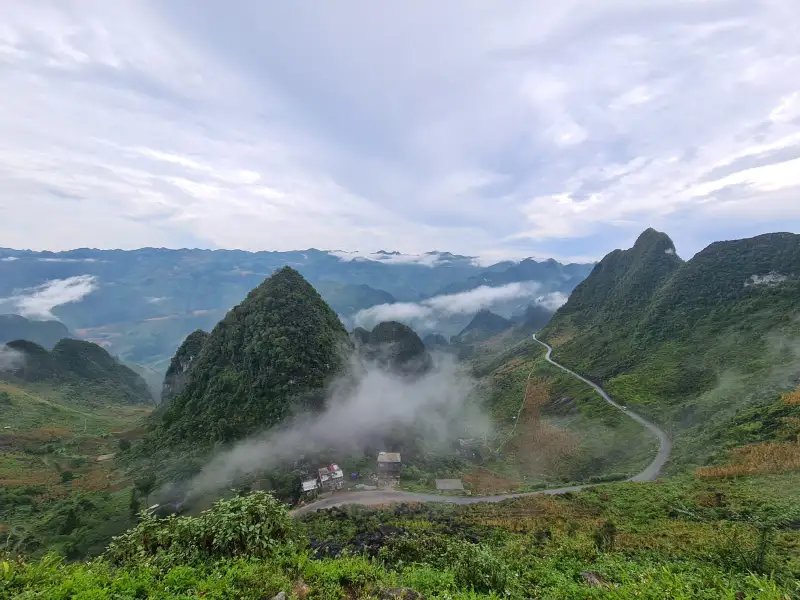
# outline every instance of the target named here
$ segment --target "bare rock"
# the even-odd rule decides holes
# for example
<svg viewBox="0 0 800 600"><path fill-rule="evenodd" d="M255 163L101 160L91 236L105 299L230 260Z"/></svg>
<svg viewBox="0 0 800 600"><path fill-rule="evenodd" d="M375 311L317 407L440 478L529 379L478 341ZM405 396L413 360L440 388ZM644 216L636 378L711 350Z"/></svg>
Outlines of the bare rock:
<svg viewBox="0 0 800 600"><path fill-rule="evenodd" d="M287 600L287 595L285 592L281 591L272 598L271 600Z"/></svg>
<svg viewBox="0 0 800 600"><path fill-rule="evenodd" d="M580 573L580 574L584 581L591 587L606 587L606 583L598 573L589 571L584 571Z"/></svg>

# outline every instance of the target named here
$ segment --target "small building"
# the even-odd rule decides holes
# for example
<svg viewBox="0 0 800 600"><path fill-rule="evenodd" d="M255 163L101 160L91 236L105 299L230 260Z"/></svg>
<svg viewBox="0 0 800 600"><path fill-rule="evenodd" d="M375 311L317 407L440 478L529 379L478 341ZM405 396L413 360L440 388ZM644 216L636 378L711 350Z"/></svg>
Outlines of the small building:
<svg viewBox="0 0 800 600"><path fill-rule="evenodd" d="M319 487L324 490L336 490L341 489L344 483L344 474L342 469L336 464L331 464L326 467L318 468L318 473Z"/></svg>
<svg viewBox="0 0 800 600"><path fill-rule="evenodd" d="M465 490L461 479L436 479L435 482L437 490L442 491L448 491Z"/></svg>
<svg viewBox="0 0 800 600"><path fill-rule="evenodd" d="M400 453L392 452L379 452L377 460L377 473L379 478L388 479L394 479L399 478L402 465Z"/></svg>
<svg viewBox="0 0 800 600"><path fill-rule="evenodd" d="M302 489L303 493L308 494L312 494L319 488L319 483L317 479L310 479L302 482Z"/></svg>

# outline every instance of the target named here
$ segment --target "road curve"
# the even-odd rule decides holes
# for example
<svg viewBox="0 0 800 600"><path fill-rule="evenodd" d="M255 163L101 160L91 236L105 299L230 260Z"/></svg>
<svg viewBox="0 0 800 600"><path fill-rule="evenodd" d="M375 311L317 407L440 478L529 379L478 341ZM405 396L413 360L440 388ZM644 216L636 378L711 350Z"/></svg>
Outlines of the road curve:
<svg viewBox="0 0 800 600"><path fill-rule="evenodd" d="M585 484L527 492L513 493L489 496L450 496L390 490L383 490L339 493L293 510L290 514L296 517L323 509L350 504L373 506L395 503L413 503L440 502L464 505L485 502L499 502L507 499L537 495L552 495L578 491L598 484ZM668 459L671 451L671 443L666 433L656 425L612 400L606 392L599 386L551 359L552 347L537 339L534 333L533 339L547 348L546 359L550 363L582 381L593 388L607 402L649 430L659 440L659 449L653 461L641 472L625 481L641 482L654 480Z"/></svg>

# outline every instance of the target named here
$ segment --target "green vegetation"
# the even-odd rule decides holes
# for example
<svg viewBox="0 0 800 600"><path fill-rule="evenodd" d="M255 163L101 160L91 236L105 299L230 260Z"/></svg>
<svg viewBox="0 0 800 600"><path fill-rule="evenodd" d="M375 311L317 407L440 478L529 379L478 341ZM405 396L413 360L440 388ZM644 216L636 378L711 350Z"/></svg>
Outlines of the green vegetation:
<svg viewBox="0 0 800 600"><path fill-rule="evenodd" d="M134 429L152 409L146 404L115 403L104 397L77 393L71 385L45 382L33 383L0 381L0 397L9 400L2 407L2 427L0 436L0 548L30 556L52 551L71 559L100 554L112 535L117 535L134 523L127 509L130 497L129 482L124 472L119 471L114 453L124 452L123 448L136 433Z"/></svg>
<svg viewBox="0 0 800 600"><path fill-rule="evenodd" d="M180 392L160 415L152 440L157 446L210 446L215 442L228 443L281 422L295 408L320 409L324 386L342 365L343 347L347 342L347 334L337 316L297 271L285 266L259 285L215 327L203 344Z"/></svg>
<svg viewBox="0 0 800 600"><path fill-rule="evenodd" d="M188 335L176 352L171 361L164 378L161 400L165 407L182 389L190 368L198 357L202 348L209 336L208 332L197 330Z"/></svg>
<svg viewBox="0 0 800 600"><path fill-rule="evenodd" d="M63 338L73 337L65 325L57 321L50 320L42 321L31 321L19 315L5 314L0 314L0 344L22 339L31 341L50 350Z"/></svg>
<svg viewBox="0 0 800 600"><path fill-rule="evenodd" d="M737 441L732 425L745 414L758 418L781 391L792 390L798 377L797 351L800 346L800 325L795 312L800 291L800 235L770 234L750 239L715 243L684 264L675 254L670 238L648 229L630 250L613 252L600 262L543 331L543 338L554 346L554 358L603 384L612 396L648 415L670 430L677 441L669 468L674 471L695 465L708 465L719 449Z"/></svg>
<svg viewBox="0 0 800 600"><path fill-rule="evenodd" d="M136 527L114 540L100 560L66 565L52 556L31 562L0 557L0 597L45 597L270 598L282 591L294 598L390 598L403 587L431 598L471 599L508 598L650 598L654 599L739 598L786 600L797 593L799 533L789 525L798 515L792 491L799 481L781 476L699 485L687 478L659 484L618 484L555 497L541 496L510 500L499 504L398 506L392 509L332 509L292 521L281 504L260 492L221 501L199 515L159 519L145 513Z"/></svg>
<svg viewBox="0 0 800 600"><path fill-rule="evenodd" d="M6 380L12 383L31 383L62 387L69 391L66 396L79 397L96 403L101 401L110 402L145 403L152 402L152 397L145 382L138 374L119 362L101 347L93 343L80 340L66 338L60 340L50 352L36 343L25 340L10 341L6 346L15 356L8 371L0 371L0 380Z"/></svg>

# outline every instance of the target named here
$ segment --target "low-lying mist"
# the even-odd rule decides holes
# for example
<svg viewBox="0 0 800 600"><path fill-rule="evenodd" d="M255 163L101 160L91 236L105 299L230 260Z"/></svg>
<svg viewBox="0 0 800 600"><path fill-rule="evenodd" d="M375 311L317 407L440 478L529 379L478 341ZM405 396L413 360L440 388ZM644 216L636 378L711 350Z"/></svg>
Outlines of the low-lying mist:
<svg viewBox="0 0 800 600"><path fill-rule="evenodd" d="M24 360L24 355L17 351L4 345L0 347L0 372L12 371L23 366Z"/></svg>
<svg viewBox="0 0 800 600"><path fill-rule="evenodd" d="M370 362L352 357L347 373L330 386L324 411L316 414L298 416L287 424L242 441L233 448L214 457L189 484L190 495L202 495L228 486L238 478L293 463L301 456L325 450L338 454L355 453L362 451L398 430L412 429L415 439L423 439L428 447L445 447L458 437L473 437L489 435L490 420L474 401L475 382L449 355L434 354L431 367L425 374L415 377L401 376Z"/></svg>

